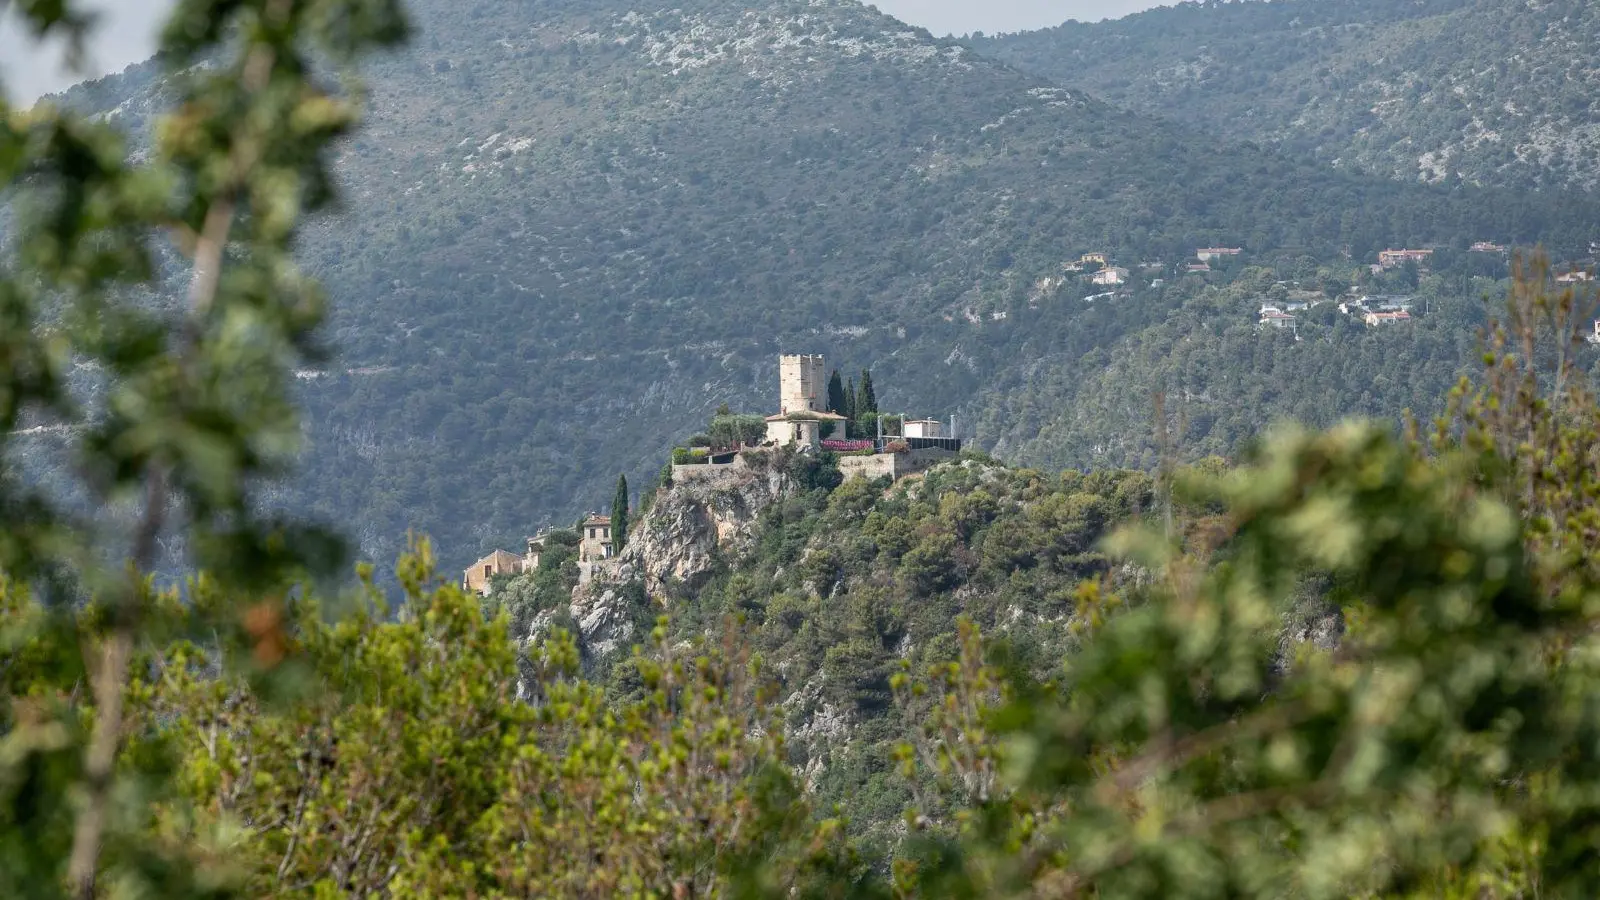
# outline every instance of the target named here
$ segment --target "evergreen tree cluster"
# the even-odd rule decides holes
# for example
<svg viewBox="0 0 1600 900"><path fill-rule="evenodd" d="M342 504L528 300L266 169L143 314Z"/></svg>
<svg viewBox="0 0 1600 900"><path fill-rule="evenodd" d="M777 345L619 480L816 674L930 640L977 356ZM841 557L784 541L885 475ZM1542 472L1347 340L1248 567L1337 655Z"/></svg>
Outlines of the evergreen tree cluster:
<svg viewBox="0 0 1600 900"><path fill-rule="evenodd" d="M827 411L842 415L847 419L846 428L847 436L859 439L875 437L879 410L878 402L869 369L863 368L859 380L852 378L846 383L841 382L840 372L835 368L829 377L827 393Z"/></svg>

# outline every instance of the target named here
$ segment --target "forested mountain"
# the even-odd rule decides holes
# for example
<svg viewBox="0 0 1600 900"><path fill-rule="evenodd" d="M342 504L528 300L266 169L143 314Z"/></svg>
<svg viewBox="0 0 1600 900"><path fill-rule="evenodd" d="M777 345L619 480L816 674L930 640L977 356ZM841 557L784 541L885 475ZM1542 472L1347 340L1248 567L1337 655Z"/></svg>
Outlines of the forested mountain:
<svg viewBox="0 0 1600 900"><path fill-rule="evenodd" d="M1405 185L1289 160L1128 112L916 30L854 2L691 0L666 11L615 0L544 2L418 0L411 4L419 35L410 48L369 67L370 117L341 156L345 211L310 229L299 254L333 299L328 341L338 355L327 371L301 373L310 428L300 478L275 501L343 523L374 558L392 558L410 527L436 536L447 563L464 562L493 544L511 545L548 515L559 520L605 504L617 473L652 475L668 447L722 402L757 412L770 406L777 352L823 352L845 369L871 365L885 408L984 421L978 440L1025 449L1021 460L1073 460L1080 444L1015 439L1038 420L1009 394L1057 377L1041 360L1072 360L1164 319L1176 303L1095 307L1038 286L1088 249L1172 264L1213 242L1367 261L1378 248L1489 239L1583 248L1599 215L1588 203L1456 186ZM149 65L75 91L67 102L105 111L138 130L162 107L168 91ZM1396 410L1411 401L1410 373L1396 369L1373 409ZM1266 399L1243 414L1257 426L1298 407Z"/></svg>
<svg viewBox="0 0 1600 900"><path fill-rule="evenodd" d="M1532 229L1560 248L1595 219L1580 207L1541 211L1538 198L1338 178L1147 125L1133 134L1102 106L981 63L848 6L762 13L568 14L537 96L581 95L581 133L519 132L481 113L514 82L391 95L370 144L332 165L365 97L346 92L370 55L409 39L402 0L178 3L160 39L164 82L107 107L132 120L171 98L154 143L69 109L0 113L0 561L0 898L248 897L1101 898L1108 900L1588 897L1600 838L1600 425L1582 275L1465 243L1486 229ZM999 444L1040 459L1140 457L1141 408L1169 414L1140 469L1023 468L911 431L874 447L812 441L819 359L784 359L783 400L797 445L736 446L770 426L724 410L637 494L618 478L612 517L552 530L460 579L422 538L383 567L349 562L316 511L374 534L405 520L495 528L698 423L682 413L738 391L769 349L805 339L867 359L852 406L828 377L833 408L967 402ZM1283 430L1233 460L1172 458L1241 442L1279 411L1316 419L1355 402L1381 411L1449 376L1494 293L1506 310L1429 435L1368 421ZM395 59L377 83L403 86L472 67L497 37L488 14L476 18L477 56ZM855 130L823 101L903 96L871 87L903 70L905 106ZM14 10L41 40L84 36L76 5L55 1ZM451 109L499 134L426 154ZM303 229L342 180L360 217ZM1378 258L1323 242L1393 232L1409 246ZM814 125L800 158L783 157L780 110ZM1197 252L1165 224L1249 235ZM979 107L1017 91L1044 105L989 120ZM325 336L324 298L299 259L329 278L341 316ZM304 481L264 498L298 462L306 426L313 444ZM1117 211L1160 205L1169 216L1118 224ZM930 146L951 158L904 172ZM634 88L654 101L598 106ZM1057 178L1058 145L1081 165Z"/></svg>
<svg viewBox="0 0 1600 900"><path fill-rule="evenodd" d="M1596 188L1600 183L1600 8L1587 0L1291 0L1281 2L1181 3L1098 24L1067 23L1058 28L970 41L975 50L1115 104L1187 123L1222 137L1274 144L1341 166L1412 180L1504 185Z"/></svg>

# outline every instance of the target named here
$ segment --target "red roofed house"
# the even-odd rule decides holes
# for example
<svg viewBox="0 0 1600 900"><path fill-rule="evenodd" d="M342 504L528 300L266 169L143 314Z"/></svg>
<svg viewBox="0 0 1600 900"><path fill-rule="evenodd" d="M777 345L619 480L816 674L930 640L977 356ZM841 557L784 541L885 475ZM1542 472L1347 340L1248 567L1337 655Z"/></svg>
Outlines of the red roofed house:
<svg viewBox="0 0 1600 900"><path fill-rule="evenodd" d="M1372 327L1409 322L1412 318L1410 314L1403 310L1391 312L1369 312L1364 316L1364 320L1367 325Z"/></svg>
<svg viewBox="0 0 1600 900"><path fill-rule="evenodd" d="M1280 328L1292 328L1295 323L1296 317L1274 307L1266 306L1260 312L1259 325Z"/></svg>

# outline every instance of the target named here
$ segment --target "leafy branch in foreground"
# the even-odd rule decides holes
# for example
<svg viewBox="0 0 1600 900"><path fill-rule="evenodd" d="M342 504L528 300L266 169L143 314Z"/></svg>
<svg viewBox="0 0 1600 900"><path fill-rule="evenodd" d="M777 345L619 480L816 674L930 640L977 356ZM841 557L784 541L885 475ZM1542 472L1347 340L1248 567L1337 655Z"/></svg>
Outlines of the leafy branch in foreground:
<svg viewBox="0 0 1600 900"><path fill-rule="evenodd" d="M1514 512L1479 484L1475 461L1459 453L1431 460L1376 428L1352 424L1325 434L1285 433L1271 441L1258 461L1204 491L1232 509L1235 532L1210 571L1189 590L1160 585L1151 601L1116 617L1066 666L1056 702L1013 702L990 714L1004 751L1006 793L978 806L957 838L928 837L900 873L907 890L1025 896L1341 896L1399 892L1488 865L1509 839L1543 834L1525 874L1558 895L1579 891L1596 874L1587 847L1600 796L1600 765L1589 750L1600 737L1600 712L1588 698L1596 685L1593 584L1552 594L1539 589ZM1355 626L1335 651L1301 653L1286 675L1275 671L1276 624L1297 572L1327 572L1347 590ZM1158 535L1131 532L1118 539L1117 550L1159 571L1172 553Z"/></svg>
<svg viewBox="0 0 1600 900"><path fill-rule="evenodd" d="M14 188L11 245L0 271L0 455L21 423L44 422L75 433L80 486L100 515L75 518L42 491L21 487L8 475L0 484L0 509L11 512L0 548L0 571L46 590L51 616L71 616L71 607L93 597L96 614L52 625L8 620L6 643L33 643L45 632L71 633L82 648L82 665L61 664L59 690L71 699L11 715L6 764L14 801L32 791L75 813L69 854L45 854L30 866L66 861L61 877L75 896L92 897L103 875L115 883L156 876L137 850L105 855L140 818L141 790L119 770L130 668L144 641L163 625L150 575L166 562L201 568L237 591L205 626L258 645L278 643L278 592L296 572L326 569L338 556L337 542L320 530L261 515L254 493L263 480L284 471L299 438L299 425L290 396L290 366L314 356L322 299L289 259L298 223L333 200L329 149L357 118L354 98L313 76L314 58L348 66L369 49L394 44L407 33L398 0L258 0L224 4L187 0L172 10L159 47L177 94L176 110L159 122L149 162L130 163L125 139L114 127L44 106L26 112L0 107L0 183ZM27 3L20 10L38 34L64 29L78 37L90 20L66 3ZM186 261L189 272L183 303L167 307L135 298L166 287L161 263L172 249ZM81 765L40 772L32 756L45 746L81 748ZM89 403L72 388L72 371L95 372L104 390ZM6 827L26 831L39 810L23 804ZM53 880L24 875L20 887L33 895ZM163 556L162 546L173 539L184 548L182 559Z"/></svg>
<svg viewBox="0 0 1600 900"><path fill-rule="evenodd" d="M940 723L978 697L961 728L930 731L935 774L964 759L1001 759L997 792L958 817L956 830L927 829L911 843L896 875L906 893L1038 896L1582 896L1600 871L1592 852L1600 818L1600 716L1595 625L1600 608L1595 509L1600 408L1575 359L1591 304L1571 290L1552 291L1547 266L1538 258L1519 270L1506 323L1489 330L1482 382L1457 390L1433 437L1431 454L1377 426L1351 423L1320 435L1290 429L1268 440L1255 460L1225 477L1188 478L1189 498L1228 512L1195 547L1175 547L1170 533L1128 529L1112 543L1115 554L1156 574L1138 605L1101 622L1048 694L1014 690L1006 701L983 691L1000 675L970 664L954 665L931 682L947 700ZM1341 603L1349 629L1335 650L1300 649L1285 666L1277 631L1309 575Z"/></svg>

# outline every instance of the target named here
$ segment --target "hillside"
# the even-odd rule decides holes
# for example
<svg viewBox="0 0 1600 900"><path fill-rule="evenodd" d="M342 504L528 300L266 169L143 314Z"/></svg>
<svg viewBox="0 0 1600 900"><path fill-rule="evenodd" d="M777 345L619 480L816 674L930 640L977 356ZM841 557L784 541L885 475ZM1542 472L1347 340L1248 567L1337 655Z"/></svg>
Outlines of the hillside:
<svg viewBox="0 0 1600 900"><path fill-rule="evenodd" d="M604 504L618 471L646 484L670 446L720 404L766 412L777 352L821 352L847 371L871 365L886 408L986 422L978 441L991 443L1031 423L1006 404L1050 358L1074 358L1164 320L1170 304L1087 305L1037 287L1087 249L1173 262L1215 241L1369 260L1378 248L1487 239L1582 247L1597 216L1593 205L1465 188L1392 184L1206 139L996 63L851 2L693 2L651 13L622 1L529 3L417 1L413 47L369 68L372 113L341 159L346 211L310 230L300 255L334 300L328 337L339 358L327 372L303 372L309 443L300 480L273 500L344 523L371 558L392 558L409 528L433 535L450 565L517 541L549 516L559 521ZM138 131L163 107L163 84L152 64L76 91L67 101L104 110ZM1066 443L1021 458L1071 458ZM1258 425L1294 407L1250 409Z"/></svg>
<svg viewBox="0 0 1600 900"><path fill-rule="evenodd" d="M1117 469L1053 476L971 455L902 482L844 478L830 460L778 452L715 479L684 480L662 488L613 568L581 586L571 553L546 553L538 571L497 582L484 605L508 614L513 635L527 651L560 627L578 638L591 677L608 684L613 698L631 698L639 687L627 650L645 639L657 615L670 615L674 641L717 634L729 616L744 621L751 646L775 671L789 737L789 758L824 810L843 803L873 856L890 854L912 786L891 765L894 745L910 737L913 724L893 700L889 679L904 661L915 671L960 656L959 620L964 617L995 638L1006 638L1016 661L1044 676L1083 642L1081 630L1092 616L1078 587L1087 578L1135 599L1141 595L1141 572L1111 563L1101 543L1114 530L1148 517L1158 506L1157 484L1147 473ZM1308 594L1285 620L1287 639L1329 642L1343 629L1339 613Z"/></svg>
<svg viewBox="0 0 1600 900"><path fill-rule="evenodd" d="M1465 182L1516 187L1600 188L1600 7L1586 0L1413 0L1293 0L1249 3L1181 3L1098 24L1068 23L1057 28L972 41L975 50L1118 105L1178 121L1223 137L1279 146L1341 167L1423 182Z"/></svg>

